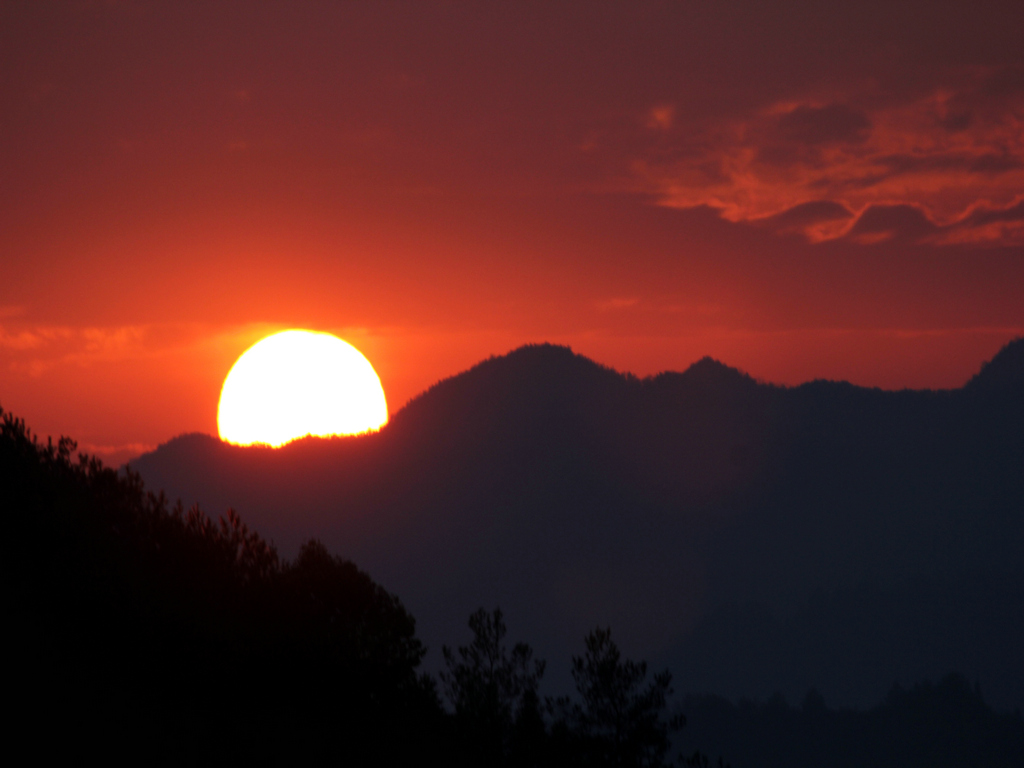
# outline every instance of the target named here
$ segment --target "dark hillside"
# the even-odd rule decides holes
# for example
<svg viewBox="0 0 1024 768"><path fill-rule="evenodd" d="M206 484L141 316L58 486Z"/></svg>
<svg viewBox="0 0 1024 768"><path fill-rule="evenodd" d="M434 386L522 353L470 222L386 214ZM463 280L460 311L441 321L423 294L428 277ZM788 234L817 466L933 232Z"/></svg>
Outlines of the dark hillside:
<svg viewBox="0 0 1024 768"><path fill-rule="evenodd" d="M1008 397L1012 399L1024 389L1024 339L1017 339L1006 346L990 361L984 364L979 373L970 380L965 387L967 391L991 398L998 399L1002 397Z"/></svg>
<svg viewBox="0 0 1024 768"><path fill-rule="evenodd" d="M66 439L43 446L35 442L22 423L0 412L0 487L11 547L8 618L14 659L5 690L17 709L9 722L13 739L32 738L31 755L62 757L86 754L122 755L146 762L227 761L312 759L320 762L341 750L355 764L391 765L430 750L442 716L431 685L417 674L424 650L416 636L414 621L397 600L349 562L333 557L317 542L307 542L292 562L281 562L275 551L231 513L214 524L197 509L168 508L163 499L144 492L137 475L123 476L86 457L73 460L74 443Z"/></svg>
<svg viewBox="0 0 1024 768"><path fill-rule="evenodd" d="M281 450L245 449L181 437L134 463L148 483L215 510L233 505L287 553L312 534L360 563L409 604L430 647L451 641L466 616L479 605L499 605L547 659L568 658L575 640L597 624L613 626L629 652L662 659L679 672L679 686L735 695L799 694L814 685L839 704L869 705L896 680L934 679L953 669L981 680L995 706L1024 706L1024 661L1010 650L1024 634L1024 561L1024 390L1019 373L1024 340L1013 342L961 390L889 392L822 380L791 388L765 385L710 358L684 371L641 380L613 372L561 347L528 346L439 383L410 403L380 433L357 438L300 441Z"/></svg>

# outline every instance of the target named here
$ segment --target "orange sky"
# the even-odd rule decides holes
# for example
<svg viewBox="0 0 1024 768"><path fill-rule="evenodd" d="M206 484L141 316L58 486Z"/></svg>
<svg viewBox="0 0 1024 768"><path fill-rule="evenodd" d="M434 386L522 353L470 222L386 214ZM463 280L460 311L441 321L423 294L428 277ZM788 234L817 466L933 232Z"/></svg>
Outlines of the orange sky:
<svg viewBox="0 0 1024 768"><path fill-rule="evenodd" d="M812 2L751 3L256 3L104 2L0 3L0 403L42 434L71 434L87 449L117 461L187 431L214 432L219 386L236 356L264 333L290 326L333 331L361 349L381 374L392 412L432 382L534 340L564 343L606 365L641 375L685 367L706 353L768 381L792 384L821 376L886 387L958 387L1008 340L1024 333L1024 10L1021 2L908 2L843 8Z"/></svg>

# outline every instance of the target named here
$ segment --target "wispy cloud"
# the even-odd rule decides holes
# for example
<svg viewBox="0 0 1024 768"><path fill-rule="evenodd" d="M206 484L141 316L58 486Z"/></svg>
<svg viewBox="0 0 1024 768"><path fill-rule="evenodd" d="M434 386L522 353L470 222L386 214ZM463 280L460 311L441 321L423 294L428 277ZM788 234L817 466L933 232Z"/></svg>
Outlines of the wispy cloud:
<svg viewBox="0 0 1024 768"><path fill-rule="evenodd" d="M38 376L55 366L68 364L82 366L98 362L107 362L138 357L150 351L147 345L149 330L146 326L91 327L11 325L0 325L0 360L4 360L8 369Z"/></svg>
<svg viewBox="0 0 1024 768"><path fill-rule="evenodd" d="M641 190L654 194L662 205L683 208L707 206L718 210L723 218L736 222L755 222L780 232L799 231L812 241L849 237L863 243L899 236L942 243L968 242L1004 245L1024 243L1024 216L1020 215L1024 181L1024 69L976 70L962 75L956 87L938 88L913 98L898 100L870 91L780 102L740 119L705 126L695 135L676 131L672 147L661 146L636 158L631 168ZM647 125L655 124L652 110Z"/></svg>
<svg viewBox="0 0 1024 768"><path fill-rule="evenodd" d="M213 326L197 323L167 323L77 327L9 321L0 323L0 369L36 377L46 374L57 368L81 367L124 362L139 364L184 353L215 356L236 355L261 338L284 328L281 324L257 323L223 326Z"/></svg>

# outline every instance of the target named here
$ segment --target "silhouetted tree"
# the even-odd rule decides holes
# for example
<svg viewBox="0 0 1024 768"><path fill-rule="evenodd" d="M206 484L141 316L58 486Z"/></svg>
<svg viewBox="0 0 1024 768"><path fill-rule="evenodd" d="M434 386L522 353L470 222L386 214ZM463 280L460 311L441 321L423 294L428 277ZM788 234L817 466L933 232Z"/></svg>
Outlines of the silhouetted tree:
<svg viewBox="0 0 1024 768"><path fill-rule="evenodd" d="M583 657L573 657L572 673L580 700L575 703L564 697L552 703L552 709L559 714L564 735L571 746L571 761L590 766L662 766L670 745L668 733L682 727L684 719L680 716L666 718L667 699L671 694L671 675L667 670L655 675L646 685L647 663L624 660L608 629L596 628L585 638L586 652Z"/></svg>
<svg viewBox="0 0 1024 768"><path fill-rule="evenodd" d="M456 652L445 645L442 652L447 669L440 674L444 692L454 709L458 731L468 748L470 760L480 765L506 765L532 762L544 733L544 725L540 710L537 688L545 668L545 662L533 659L533 650L525 643L515 643L510 653L505 643L506 628L501 610L496 608L491 614L482 608L470 615L469 623L474 639L468 646L460 646Z"/></svg>

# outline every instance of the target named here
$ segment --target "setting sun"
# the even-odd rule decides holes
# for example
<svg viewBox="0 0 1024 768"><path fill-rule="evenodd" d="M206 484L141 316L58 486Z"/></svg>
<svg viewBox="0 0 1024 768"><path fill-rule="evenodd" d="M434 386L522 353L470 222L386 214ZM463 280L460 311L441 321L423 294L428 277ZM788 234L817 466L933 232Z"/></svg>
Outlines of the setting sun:
<svg viewBox="0 0 1024 768"><path fill-rule="evenodd" d="M228 373L222 388L218 409L218 428L221 439L239 445L264 444L276 447L304 436L352 435L378 429L388 421L387 405L380 381L372 366L359 351L346 342L331 334L302 330L286 330L263 339L242 354Z"/></svg>

